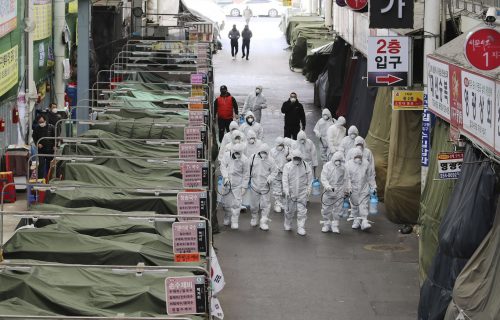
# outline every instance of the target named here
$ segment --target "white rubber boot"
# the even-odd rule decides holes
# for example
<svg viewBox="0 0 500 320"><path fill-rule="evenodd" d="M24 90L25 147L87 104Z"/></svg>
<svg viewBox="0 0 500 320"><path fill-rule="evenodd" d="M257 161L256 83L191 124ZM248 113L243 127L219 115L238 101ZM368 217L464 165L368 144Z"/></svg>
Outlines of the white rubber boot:
<svg viewBox="0 0 500 320"><path fill-rule="evenodd" d="M361 230L363 230L363 231L367 230L371 228L371 225L367 219L363 219L361 223Z"/></svg>
<svg viewBox="0 0 500 320"><path fill-rule="evenodd" d="M361 225L360 218L354 218L352 226L352 229L359 229Z"/></svg>
<svg viewBox="0 0 500 320"><path fill-rule="evenodd" d="M339 222L338 220L334 220L333 222L332 220L331 229L332 233L340 234L339 226Z"/></svg>
<svg viewBox="0 0 500 320"><path fill-rule="evenodd" d="M258 213L252 213L252 217L250 223L252 227L256 227L258 224Z"/></svg>
<svg viewBox="0 0 500 320"><path fill-rule="evenodd" d="M321 231L324 233L326 233L330 231L330 221L323 221L323 225Z"/></svg>
<svg viewBox="0 0 500 320"><path fill-rule="evenodd" d="M291 229L291 220L286 218L285 216L284 223L284 230L286 231L290 231Z"/></svg>

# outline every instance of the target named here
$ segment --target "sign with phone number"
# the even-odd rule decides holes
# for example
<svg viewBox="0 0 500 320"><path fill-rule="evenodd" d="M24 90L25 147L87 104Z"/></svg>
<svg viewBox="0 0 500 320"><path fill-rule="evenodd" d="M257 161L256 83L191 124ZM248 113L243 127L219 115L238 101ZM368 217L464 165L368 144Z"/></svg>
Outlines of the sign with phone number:
<svg viewBox="0 0 500 320"><path fill-rule="evenodd" d="M463 161L464 153L462 152L442 152L438 154L438 162L439 168L438 166L439 179L458 179L460 174Z"/></svg>

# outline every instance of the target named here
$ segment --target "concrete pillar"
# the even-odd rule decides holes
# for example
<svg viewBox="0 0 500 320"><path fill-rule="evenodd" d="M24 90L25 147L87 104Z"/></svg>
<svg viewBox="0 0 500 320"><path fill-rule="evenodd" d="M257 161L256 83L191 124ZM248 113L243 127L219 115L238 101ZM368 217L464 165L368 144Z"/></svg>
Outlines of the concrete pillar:
<svg viewBox="0 0 500 320"><path fill-rule="evenodd" d="M64 109L64 105L65 83L63 77L63 62L65 58L65 45L62 40L62 35L66 24L65 17L65 0L54 0L54 46L55 68L54 86L55 94L55 101L60 109Z"/></svg>
<svg viewBox="0 0 500 320"><path fill-rule="evenodd" d="M89 54L90 29L91 23L91 4L90 0L78 0L78 38L77 61L77 98L78 102L77 115L77 119L88 119L89 111L89 73L90 69ZM88 130L88 125L78 125L78 135Z"/></svg>
<svg viewBox="0 0 500 320"><path fill-rule="evenodd" d="M333 10L332 4L333 6L333 0L325 0L325 25L326 27L331 29L333 26Z"/></svg>

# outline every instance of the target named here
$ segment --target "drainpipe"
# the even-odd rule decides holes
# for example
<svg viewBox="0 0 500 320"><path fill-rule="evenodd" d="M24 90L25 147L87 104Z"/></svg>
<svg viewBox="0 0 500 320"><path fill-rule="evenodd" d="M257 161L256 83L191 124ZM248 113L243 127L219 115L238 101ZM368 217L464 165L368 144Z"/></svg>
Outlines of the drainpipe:
<svg viewBox="0 0 500 320"><path fill-rule="evenodd" d="M36 85L34 81L34 68L33 64L34 58L34 49L33 47L34 37L33 33L35 28L34 19L34 0L26 0L27 15L26 24L27 26L25 30L27 34L26 40L27 52L27 56L26 67L28 75L27 76L27 92L28 111L27 113L28 117L27 134L28 134L27 141L29 145L32 140L32 131L33 113L36 101L37 101L37 92Z"/></svg>
<svg viewBox="0 0 500 320"><path fill-rule="evenodd" d="M64 106L65 82L63 78L64 69L63 68L63 62L65 58L65 45L62 40L65 27L66 23L65 18L65 0L54 0L54 47L55 69L54 90L55 88L55 101L58 106L58 108L62 110Z"/></svg>
<svg viewBox="0 0 500 320"><path fill-rule="evenodd" d="M333 25L333 18L332 14L333 14L332 10L333 0L325 0L325 26L331 30Z"/></svg>

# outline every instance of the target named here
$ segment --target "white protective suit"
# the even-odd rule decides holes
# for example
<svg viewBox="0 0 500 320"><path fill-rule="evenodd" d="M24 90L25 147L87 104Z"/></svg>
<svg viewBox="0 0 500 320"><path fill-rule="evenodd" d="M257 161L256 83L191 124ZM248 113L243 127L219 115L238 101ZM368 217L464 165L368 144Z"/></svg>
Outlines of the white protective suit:
<svg viewBox="0 0 500 320"><path fill-rule="evenodd" d="M239 218L243 194L247 191L249 176L249 169L248 158L243 154L244 148L243 144L235 144L228 153L226 152L221 163L220 169L224 182L224 188L222 202L224 213L224 225L228 225L231 224L231 229L238 229L239 225Z"/></svg>
<svg viewBox="0 0 500 320"><path fill-rule="evenodd" d="M375 166L373 152L372 154L371 150L366 147L366 143L364 138L358 135L355 139L355 146L351 149L349 150L347 154L346 161L348 161L354 158L354 152L357 148L363 152L363 159L369 162L373 170L375 170Z"/></svg>
<svg viewBox="0 0 500 320"><path fill-rule="evenodd" d="M245 115L249 111L253 112L255 117L255 121L259 123L261 122L262 109L267 108L267 104L265 96L262 93L262 86L258 85L260 86L256 86L256 90L248 95L244 103L243 112Z"/></svg>
<svg viewBox="0 0 500 320"><path fill-rule="evenodd" d="M239 128L239 126L237 122L236 121L232 121L229 126L229 132L225 133L223 137L223 139L220 144L221 148L227 144L231 142L231 135L234 130L238 130Z"/></svg>
<svg viewBox="0 0 500 320"><path fill-rule="evenodd" d="M290 147L286 146L283 137L277 137L275 141L275 146L272 148L270 153L272 158L275 162L278 171L276 176L272 184L272 192L275 200L274 207L274 211L279 213L284 208L283 203L283 196L282 175L284 164L288 163L288 159L290 152Z"/></svg>
<svg viewBox="0 0 500 320"><path fill-rule="evenodd" d="M301 151L303 160L313 169L318 166L318 160L317 156L316 147L314 143L308 138L305 132L301 130L297 135L297 139L294 143L293 149L297 149L297 150Z"/></svg>
<svg viewBox="0 0 500 320"><path fill-rule="evenodd" d="M363 230L369 229L371 226L367 219L369 212L369 200L370 192L376 192L375 172L367 160L363 159L363 152L357 148L353 150L353 159L349 160L346 165L350 182L351 194L350 198L351 206L351 213L353 216L353 221L352 228L355 229L361 228Z"/></svg>
<svg viewBox="0 0 500 320"><path fill-rule="evenodd" d="M308 195L310 194L311 186L313 179L313 174L310 167L303 159L302 153L296 149L291 151L292 161L285 164L283 171L283 192L286 198L284 227L287 231L291 230L291 223L296 211L297 213L297 233L301 235L305 235L305 224L307 217L307 209Z"/></svg>
<svg viewBox="0 0 500 320"><path fill-rule="evenodd" d="M322 231L325 232L331 231L335 233L340 233L339 230L340 215L342 211L344 198L350 188L349 184L350 182L347 170L343 163L344 156L342 151L336 151L333 155L330 161L324 165L321 175L321 182L325 191L322 197L322 206L321 213L323 218L322 223L323 224Z"/></svg>
<svg viewBox="0 0 500 320"><path fill-rule="evenodd" d="M231 139L230 143L221 146L219 150L218 159L220 163L224 157L225 153L229 152L235 144L239 143L243 145L244 150L243 148L244 155L246 152L246 140L244 135L241 131L237 130L235 130L231 132Z"/></svg>
<svg viewBox="0 0 500 320"><path fill-rule="evenodd" d="M347 136L344 137L340 145L340 148L342 148L345 157L347 157L348 151L354 147L355 138L359 135L359 132L356 126L352 125L353 126L349 127Z"/></svg>
<svg viewBox="0 0 500 320"><path fill-rule="evenodd" d="M256 122L255 119L253 112L249 111L248 111L245 116L245 122L240 125L240 129L238 130L242 131L245 135L248 135L248 131L251 129L252 130L256 133L258 139L261 140L263 139L263 129L260 123ZM251 122L250 119L254 119Z"/></svg>
<svg viewBox="0 0 500 320"><path fill-rule="evenodd" d="M259 151L261 144L262 146L262 142L261 140L257 138L256 134L253 130L249 129L248 132L247 136L246 145L245 155L249 158L250 158Z"/></svg>
<svg viewBox="0 0 500 320"><path fill-rule="evenodd" d="M337 120L334 125L329 127L327 131L327 143L328 147L329 159L337 150L338 152L342 142L346 135L346 129L344 126L346 122L345 118L341 116Z"/></svg>
<svg viewBox="0 0 500 320"><path fill-rule="evenodd" d="M250 170L249 168L250 182L250 187L248 191L250 196L251 226L254 227L259 223L259 210L261 211L260 228L265 231L269 229L268 224L269 218L271 191L271 184L274 180L278 172L278 169L274 161L270 156L270 151L267 144L264 143L260 145L258 153L254 154L249 160Z"/></svg>
<svg viewBox="0 0 500 320"><path fill-rule="evenodd" d="M322 118L318 120L313 130L320 143L321 157L322 161L324 162L328 161L328 147L329 147L328 143L327 132L330 126L334 125L330 111L326 107L322 112Z"/></svg>

